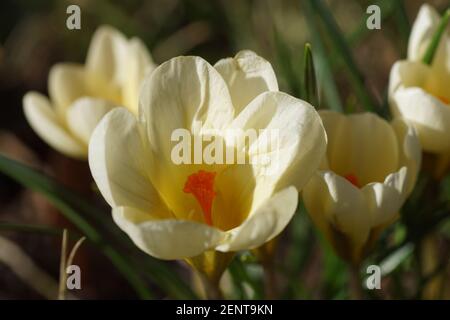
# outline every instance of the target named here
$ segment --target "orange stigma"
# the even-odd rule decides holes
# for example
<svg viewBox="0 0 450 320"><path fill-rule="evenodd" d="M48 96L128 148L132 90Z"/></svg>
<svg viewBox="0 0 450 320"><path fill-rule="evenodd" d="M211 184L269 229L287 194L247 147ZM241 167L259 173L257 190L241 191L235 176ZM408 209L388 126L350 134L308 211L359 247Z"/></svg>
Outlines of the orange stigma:
<svg viewBox="0 0 450 320"><path fill-rule="evenodd" d="M437 96L437 98L443 102L443 103L448 105L449 103L450 105L450 100L447 98L443 96Z"/></svg>
<svg viewBox="0 0 450 320"><path fill-rule="evenodd" d="M353 174L348 174L343 177L348 180L351 183L358 188L360 188L360 186L357 176Z"/></svg>
<svg viewBox="0 0 450 320"><path fill-rule="evenodd" d="M196 173L192 174L188 177L183 190L186 193L191 193L196 199L201 206L206 224L212 225L212 206L214 198L217 195L214 191L214 181L216 173L201 170Z"/></svg>

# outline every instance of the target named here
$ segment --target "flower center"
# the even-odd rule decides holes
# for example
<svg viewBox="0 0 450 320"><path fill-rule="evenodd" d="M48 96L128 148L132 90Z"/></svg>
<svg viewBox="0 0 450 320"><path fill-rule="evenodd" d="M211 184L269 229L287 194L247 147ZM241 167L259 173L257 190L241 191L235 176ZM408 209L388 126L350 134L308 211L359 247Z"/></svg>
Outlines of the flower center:
<svg viewBox="0 0 450 320"><path fill-rule="evenodd" d="M357 176L353 174L348 174L343 177L348 180L351 183L358 188L360 188L360 186Z"/></svg>
<svg viewBox="0 0 450 320"><path fill-rule="evenodd" d="M214 198L216 194L214 190L214 180L217 172L211 172L200 170L193 174L189 175L185 184L183 191L186 193L191 193L196 199L200 205L202 209L204 217L205 223L212 226L212 206Z"/></svg>

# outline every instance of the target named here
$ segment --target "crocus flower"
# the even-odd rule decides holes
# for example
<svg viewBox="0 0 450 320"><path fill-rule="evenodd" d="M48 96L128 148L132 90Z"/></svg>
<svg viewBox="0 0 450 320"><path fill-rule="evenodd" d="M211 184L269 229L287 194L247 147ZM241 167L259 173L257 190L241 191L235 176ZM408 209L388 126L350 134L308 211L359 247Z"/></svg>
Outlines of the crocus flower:
<svg viewBox="0 0 450 320"><path fill-rule="evenodd" d="M118 31L108 26L102 26L95 32L89 48L85 64L65 63L59 63L51 68L48 81L49 98L37 92L30 92L25 95L23 101L25 116L36 133L53 148L71 157L83 159L87 158L88 143L93 130L103 116L115 106L123 106L136 113L139 90L144 73L151 71L154 67L152 60L143 43L138 38L127 39Z"/></svg>
<svg viewBox="0 0 450 320"><path fill-rule="evenodd" d="M341 257L356 264L360 262L384 228L396 220L400 208L413 188L421 159L421 149L413 128L398 118L392 124L371 113L352 114L347 116L333 111L319 111L328 137L327 153L321 168L313 176L304 188L303 197L305 206L313 221L331 243Z"/></svg>
<svg viewBox="0 0 450 320"><path fill-rule="evenodd" d="M431 153L450 155L450 92L449 88L450 80L450 34L448 29L444 32L431 65L423 64L422 59L429 44L439 24L440 17L432 6L424 4L421 8L413 26L408 47L408 59L396 62L392 68L390 76L389 95L391 110L395 117L402 117L413 124L417 131L423 149Z"/></svg>
<svg viewBox="0 0 450 320"><path fill-rule="evenodd" d="M139 119L124 108L117 108L106 115L94 131L89 147L89 162L92 174L102 195L111 206L113 218L117 225L125 231L139 248L152 256L162 259L186 259L201 271L211 268L210 262L218 252L231 252L258 247L281 232L289 222L296 209L298 193L316 169L325 152L326 136L319 116L311 105L284 93L267 90L278 88L271 65L254 53L242 52L235 58L220 61L217 70L200 57L176 57L160 65L144 82L139 99ZM264 155L270 161L241 164L174 163L172 155L174 145L172 134L181 128L192 133L192 140L204 138L206 133L212 130L223 140L226 150L235 150L236 154L245 153L245 158L250 159L262 155L255 152L255 146L264 141L262 132L251 145L242 143L246 139L238 134L235 144L224 132L244 132L248 129L272 129L279 132L279 143L274 147L268 147ZM203 145L202 152L208 147Z"/></svg>

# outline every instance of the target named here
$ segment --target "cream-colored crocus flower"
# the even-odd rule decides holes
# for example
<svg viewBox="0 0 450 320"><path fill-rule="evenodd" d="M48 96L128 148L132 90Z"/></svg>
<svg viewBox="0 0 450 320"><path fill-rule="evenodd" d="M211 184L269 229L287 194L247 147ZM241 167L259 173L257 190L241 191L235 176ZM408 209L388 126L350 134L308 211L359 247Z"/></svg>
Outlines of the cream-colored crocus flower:
<svg viewBox="0 0 450 320"><path fill-rule="evenodd" d="M85 64L65 63L59 63L50 70L48 82L49 98L37 92L30 92L25 95L23 101L25 116L36 133L51 146L64 154L75 158L86 159L90 135L102 117L115 106L123 106L137 114L139 89L144 75L154 69L154 64L144 44L138 38L127 39L118 31L108 26L103 26L98 28L94 35L89 48Z"/></svg>
<svg viewBox="0 0 450 320"><path fill-rule="evenodd" d="M355 264L359 263L375 241L382 230L396 219L400 208L413 188L421 159L421 149L413 128L399 119L390 124L383 119L371 113L345 115L330 111L319 111L328 137L327 154L321 169L317 171L305 187L303 193L304 204L313 221L331 243L340 256Z"/></svg>
<svg viewBox="0 0 450 320"><path fill-rule="evenodd" d="M450 49L450 33L448 29L444 32L431 65L427 65L422 62L423 57L432 37L436 31L441 17L431 6L424 4L421 8L413 26L408 46L408 59L396 62L392 68L390 76L389 95L391 110L395 117L402 117L413 124L417 131L422 146L425 151L438 154L450 154Z"/></svg>
<svg viewBox="0 0 450 320"><path fill-rule="evenodd" d="M294 214L297 204L297 189L301 189L316 169L326 150L326 136L319 116L310 104L283 93L267 91L266 86L255 86L245 80L275 81L270 64L260 64L262 58L247 52L244 60L232 59L219 62L222 73L199 57L176 57L162 64L146 79L141 90L138 119L124 108L115 109L106 115L94 131L89 147L89 162L92 174L103 196L112 207L113 219L144 252L161 259L186 259L197 268L217 280L226 265L217 261L218 252L231 252L258 247L281 232ZM214 130L216 137L226 145L226 150L234 150L236 155L245 152L247 160L262 154L255 154L255 146L264 141L262 134L249 146L232 142L246 140L241 136L236 140L227 138L226 132L244 132L248 129L272 129L279 133L279 144L268 146L265 154L270 161L241 164L191 164L187 163L175 164L172 159L172 152L176 143L172 141L172 134L181 128L192 133L192 141L203 141L205 133ZM250 90L254 90L254 99L247 98ZM242 85L233 85L236 81L242 81ZM239 72L234 76L228 76L231 72ZM203 144L202 152L208 147Z"/></svg>

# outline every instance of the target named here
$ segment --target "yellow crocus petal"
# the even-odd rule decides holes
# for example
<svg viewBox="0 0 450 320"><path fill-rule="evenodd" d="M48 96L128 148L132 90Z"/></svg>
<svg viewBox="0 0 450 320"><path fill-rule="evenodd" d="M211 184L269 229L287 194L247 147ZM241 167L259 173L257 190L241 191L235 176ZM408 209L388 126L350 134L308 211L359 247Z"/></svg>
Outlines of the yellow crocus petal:
<svg viewBox="0 0 450 320"><path fill-rule="evenodd" d="M224 232L204 224L191 221L167 219L161 220L151 220L139 223L133 223L125 216L130 215L136 215L136 209L124 207L113 208L113 219L118 226L127 233L136 245L145 252L157 258L167 260L182 259L196 256L214 247L221 242L224 236ZM133 213L128 213L131 209Z"/></svg>
<svg viewBox="0 0 450 320"><path fill-rule="evenodd" d="M229 88L233 104L237 114L257 96L262 93L268 91L278 91L278 83L273 69L270 63L250 50L239 51L233 58L221 59L214 66L222 76Z"/></svg>
<svg viewBox="0 0 450 320"><path fill-rule="evenodd" d="M127 73L125 81L123 84L123 97L124 103L133 113L138 114L138 104L139 94L143 78L147 74L152 73L156 66L142 41L137 38L133 38L129 41L128 48L127 57L126 61L122 61L127 65Z"/></svg>
<svg viewBox="0 0 450 320"><path fill-rule="evenodd" d="M428 4L424 4L421 8L414 23L408 45L408 60L396 62L391 69L389 87L389 101L392 113L397 118L402 118L411 123L415 127L424 151L446 156L450 150L450 143L448 137L450 133L450 93L447 86L450 81L450 33L448 29L443 33L430 66L422 63L423 57L439 25L441 18L437 11Z"/></svg>
<svg viewBox="0 0 450 320"><path fill-rule="evenodd" d="M422 147L427 151L439 153L445 152L450 149L450 141L448 138L450 131L450 107L437 98L418 87L409 88L397 90L392 97L393 106L402 117L413 124L418 133Z"/></svg>
<svg viewBox="0 0 450 320"><path fill-rule="evenodd" d="M408 124L403 118L396 118L391 123L399 142L399 162L401 166L405 166L408 171L407 179L404 192L405 191L408 196L412 191L415 185L417 177L416 173L420 171L422 156L421 152L422 150L416 131L413 126Z"/></svg>
<svg viewBox="0 0 450 320"><path fill-rule="evenodd" d="M310 180L305 187L303 194L305 205L311 217L318 227L333 241L334 233L339 232L346 235L351 242L355 252L363 246L369 235L371 222L371 218L367 211L367 207L363 193L344 178L331 171L318 171Z"/></svg>
<svg viewBox="0 0 450 320"><path fill-rule="evenodd" d="M399 210L405 199L406 193L406 182L407 168L403 166L399 171L388 175L383 183L372 183L368 184L362 188L368 208L367 214L371 217L372 220L370 226L372 228L391 222L397 218Z"/></svg>
<svg viewBox="0 0 450 320"><path fill-rule="evenodd" d="M86 146L88 145L92 133L99 122L103 117L107 113L116 106L111 102L106 100L95 98L84 97L76 100L67 110L67 119L68 127L76 137L83 141Z"/></svg>
<svg viewBox="0 0 450 320"><path fill-rule="evenodd" d="M78 64L61 63L53 66L50 71L49 76L48 85L49 95L55 106L55 111L63 118L68 107L77 99L84 96L89 95L86 88L87 76L84 67Z"/></svg>
<svg viewBox="0 0 450 320"><path fill-rule="evenodd" d="M101 75L106 79L110 79L114 84L119 85L123 83L126 78L127 69L126 62L128 58L128 42L124 35L112 27L106 26L101 26L95 32L88 50L86 62L86 67L92 72Z"/></svg>
<svg viewBox="0 0 450 320"><path fill-rule="evenodd" d="M366 254L383 229L397 218L399 210L414 187L421 160L421 151L419 141L414 128L402 119L395 119L391 124L376 115L368 113L343 115L330 111L320 111L329 140L325 170L317 172L306 185L303 194L305 207L315 223L342 257L357 265Z"/></svg>
<svg viewBox="0 0 450 320"><path fill-rule="evenodd" d="M440 17L436 10L431 6L427 4L423 4L420 9L412 28L408 44L408 59L415 61L420 61L423 57L430 41L438 26L440 19Z"/></svg>
<svg viewBox="0 0 450 320"><path fill-rule="evenodd" d="M361 186L371 182L383 182L387 175L397 170L398 166L398 144L395 132L391 126L384 120L371 113L367 113L355 114L347 116L333 111L319 111L328 136L327 156L330 169L342 176L352 174L357 176Z"/></svg>
<svg viewBox="0 0 450 320"><path fill-rule="evenodd" d="M313 107L305 101L300 100L281 92L265 92L253 100L236 118L231 125L230 129L245 130L253 128L257 130L263 129L262 134L247 148L250 159L267 155L268 165L255 159L252 170L255 174L257 187L255 191L253 209L260 204L259 190L263 190L262 195L275 189L280 190L290 185L294 185L300 191L319 165L326 148L326 138L322 123ZM278 132L277 141L272 141L268 136L272 132ZM243 148L246 140L243 138L238 148Z"/></svg>
<svg viewBox="0 0 450 320"><path fill-rule="evenodd" d="M50 103L46 97L36 92L29 92L24 96L23 103L25 116L33 129L41 138L55 149L63 153L76 158L84 158L87 154L87 146L77 139L72 136L65 127L60 117L55 112L50 105Z"/></svg>
<svg viewBox="0 0 450 320"><path fill-rule="evenodd" d="M280 191L260 205L260 207L250 214L248 218L239 226L227 232L226 237L223 243L219 245L216 249L223 252L244 250L248 249L252 249L257 247L272 239L284 229L294 215L298 200L298 193L295 187L289 187Z"/></svg>
<svg viewBox="0 0 450 320"><path fill-rule="evenodd" d="M48 85L50 99L49 104L56 122L65 130L66 138L81 142L82 149L86 149L91 134L95 125L107 111L110 106L124 106L137 115L138 97L138 92L145 74L149 73L154 69L154 65L149 54L144 45L139 39L135 38L128 40L120 32L109 26L102 26L95 33L88 51L86 64L60 63L52 67L49 74ZM61 135L53 136L53 127L48 130L52 131L45 134L43 126L38 133L42 136L52 136L50 146L67 144L67 147L58 147L59 151L69 156L79 158L86 158L87 151L80 152L75 151L72 145L64 140L60 142L53 141ZM86 98L92 99L88 104ZM37 127L36 124L32 124L33 128Z"/></svg>
<svg viewBox="0 0 450 320"><path fill-rule="evenodd" d="M116 108L106 115L94 130L89 146L89 165L94 179L105 200L113 207L119 207L123 206L134 207L153 215L164 217L170 217L170 213L160 199L149 178L148 170L152 165L152 161L143 143L139 126L135 116L124 108Z"/></svg>
<svg viewBox="0 0 450 320"><path fill-rule="evenodd" d="M175 129L184 128L191 130L193 134L199 134L203 128L220 130L226 128L233 119L234 111L228 88L220 75L210 64L200 57L176 57L162 64L144 81L140 96L140 118L147 123L148 137L153 150L164 155L170 162L171 149L170 143L172 133Z"/></svg>

